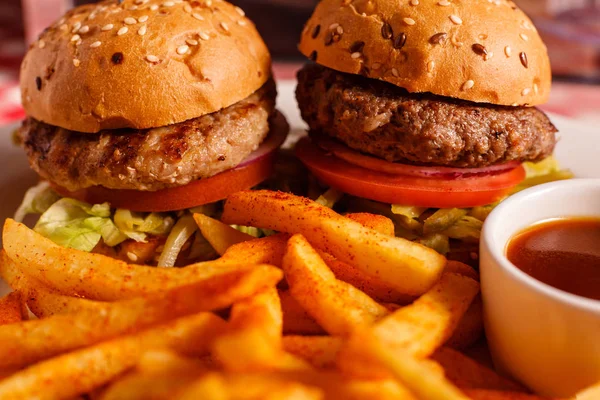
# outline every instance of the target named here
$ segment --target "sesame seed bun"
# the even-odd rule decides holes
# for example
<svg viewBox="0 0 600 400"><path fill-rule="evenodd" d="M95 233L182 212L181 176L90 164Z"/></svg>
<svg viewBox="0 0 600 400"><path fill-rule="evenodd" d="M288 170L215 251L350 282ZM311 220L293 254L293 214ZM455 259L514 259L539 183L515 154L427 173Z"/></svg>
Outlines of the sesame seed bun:
<svg viewBox="0 0 600 400"><path fill-rule="evenodd" d="M531 21L513 2L504 0L470 1L460 0L321 0L305 27L299 46L300 51L317 63L342 72L358 74L386 81L412 92L426 92L466 100L500 105L529 106L544 103L548 99L551 83L551 72L546 48Z"/></svg>
<svg viewBox="0 0 600 400"><path fill-rule="evenodd" d="M271 76L270 55L261 37L241 9L221 0L186 1L146 0L111 0L74 8L41 35L38 41L32 44L21 66L21 91L24 108L30 116L50 124L81 132L97 132L103 129L132 128L142 129L169 125L214 112L238 102L258 90Z"/></svg>

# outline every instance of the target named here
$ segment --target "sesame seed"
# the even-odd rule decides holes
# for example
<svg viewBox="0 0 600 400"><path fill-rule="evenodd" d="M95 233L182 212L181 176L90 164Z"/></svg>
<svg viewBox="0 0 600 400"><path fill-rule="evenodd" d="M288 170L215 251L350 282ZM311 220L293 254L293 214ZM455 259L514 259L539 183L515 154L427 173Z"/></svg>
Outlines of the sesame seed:
<svg viewBox="0 0 600 400"><path fill-rule="evenodd" d="M194 18L201 21L205 19L198 13L193 13L192 16Z"/></svg>
<svg viewBox="0 0 600 400"><path fill-rule="evenodd" d="M144 25L140 27L137 33L142 36L146 34L147 30L147 29L146 25Z"/></svg>
<svg viewBox="0 0 600 400"><path fill-rule="evenodd" d="M78 46L82 43L82 39L80 39L76 41L75 44L77 46Z"/></svg>
<svg viewBox="0 0 600 400"><path fill-rule="evenodd" d="M210 39L209 35L203 32L201 32L200 31L199 36L201 39L206 41Z"/></svg>
<svg viewBox="0 0 600 400"><path fill-rule="evenodd" d="M150 6L150 10L152 11L156 11L159 7L158 5L154 4Z"/></svg>
<svg viewBox="0 0 600 400"><path fill-rule="evenodd" d="M75 42L79 40L80 40L80 36L77 34L76 34L72 36L70 40L73 42Z"/></svg>
<svg viewBox="0 0 600 400"><path fill-rule="evenodd" d="M487 55L488 53L487 49L483 45L476 43L472 45L472 50L478 55Z"/></svg>
<svg viewBox="0 0 600 400"><path fill-rule="evenodd" d="M340 26L339 23L334 23L330 25L329 28L330 30L334 30L338 28Z"/></svg>
<svg viewBox="0 0 600 400"><path fill-rule="evenodd" d="M147 3L150 0L136 0L135 3L135 4L140 5Z"/></svg>
<svg viewBox="0 0 600 400"><path fill-rule="evenodd" d="M112 24L108 24L104 25L101 29L103 31L108 31L113 29L114 25Z"/></svg>
<svg viewBox="0 0 600 400"><path fill-rule="evenodd" d="M68 26L66 24L62 24L59 28L59 29L64 31L68 30Z"/></svg>
<svg viewBox="0 0 600 400"><path fill-rule="evenodd" d="M488 53L484 55L484 61L487 61L493 57L494 53L490 51L488 51Z"/></svg>
<svg viewBox="0 0 600 400"><path fill-rule="evenodd" d="M456 36L452 36L451 39L451 43L457 48L462 46L463 44L463 42L458 41L457 37Z"/></svg>
<svg viewBox="0 0 600 400"><path fill-rule="evenodd" d="M236 6L235 9L239 15L243 17L244 15L245 17L245 13L244 10L239 7Z"/></svg>
<svg viewBox="0 0 600 400"><path fill-rule="evenodd" d="M522 64L525 68L528 68L528 60L525 52L521 52L519 55L520 60Z"/></svg>
<svg viewBox="0 0 600 400"><path fill-rule="evenodd" d="M176 4L172 1L169 1L162 3L162 6L165 7L171 7L175 5Z"/></svg>
<svg viewBox="0 0 600 400"><path fill-rule="evenodd" d="M442 0L437 3L437 4L441 6L448 6L452 4L447 0Z"/></svg>
<svg viewBox="0 0 600 400"><path fill-rule="evenodd" d="M38 45L39 48L41 49L45 48L46 44L44 40L39 40Z"/></svg>
<svg viewBox="0 0 600 400"><path fill-rule="evenodd" d="M240 20L237 21L238 25L243 26L245 26L247 24L245 20L240 19Z"/></svg>
<svg viewBox="0 0 600 400"><path fill-rule="evenodd" d="M81 26L81 22L76 22L73 27L72 32L73 33L77 33L79 30Z"/></svg>
<svg viewBox="0 0 600 400"><path fill-rule="evenodd" d="M539 91L539 89L538 84L534 84L533 87L534 93L537 95Z"/></svg>
<svg viewBox="0 0 600 400"><path fill-rule="evenodd" d="M124 19L124 23L128 25L132 25L137 23L137 20L135 18L131 17L128 17Z"/></svg>
<svg viewBox="0 0 600 400"><path fill-rule="evenodd" d="M462 85L461 90L464 90L462 91L468 90L474 87L474 83L475 84L473 80L468 80Z"/></svg>
<svg viewBox="0 0 600 400"><path fill-rule="evenodd" d="M79 29L79 33L86 34L84 33L88 33L90 29L88 25L84 26Z"/></svg>
<svg viewBox="0 0 600 400"><path fill-rule="evenodd" d="M381 30L382 37L385 39L391 39L393 36L393 30L390 24L388 23L384 23Z"/></svg>
<svg viewBox="0 0 600 400"><path fill-rule="evenodd" d="M227 32L229 32L229 28L227 24L224 22L220 22L220 25L223 30Z"/></svg>
<svg viewBox="0 0 600 400"><path fill-rule="evenodd" d="M135 253L131 252L127 252L127 256L131 261L136 262L138 260L138 256Z"/></svg>
<svg viewBox="0 0 600 400"><path fill-rule="evenodd" d="M363 54L359 52L355 52L351 54L351 58L353 59L357 59L361 57L362 55Z"/></svg>
<svg viewBox="0 0 600 400"><path fill-rule="evenodd" d="M177 54L182 55L188 52L189 48L189 46L187 45L180 45L176 50Z"/></svg>
<svg viewBox="0 0 600 400"><path fill-rule="evenodd" d="M427 68L428 72L432 72L435 66L435 62L433 61L429 61L427 65Z"/></svg>
<svg viewBox="0 0 600 400"><path fill-rule="evenodd" d="M89 46L92 48L96 48L100 46L101 44L101 42L100 41L96 41L94 42Z"/></svg>
<svg viewBox="0 0 600 400"><path fill-rule="evenodd" d="M527 41L528 41L528 36L526 34L522 33L519 35L522 40Z"/></svg>
<svg viewBox="0 0 600 400"><path fill-rule="evenodd" d="M379 63L373 63L371 68L374 70L379 70L377 69L381 68L381 64Z"/></svg>
<svg viewBox="0 0 600 400"><path fill-rule="evenodd" d="M78 59L73 59L73 64L76 68L77 67L80 65L80 60Z"/></svg>
<svg viewBox="0 0 600 400"><path fill-rule="evenodd" d="M397 69L396 68L392 68L392 72L393 76L398 77L399 75L399 73Z"/></svg>
<svg viewBox="0 0 600 400"><path fill-rule="evenodd" d="M463 21L462 20L461 18L455 15L452 15L449 17L452 22L457 25L461 25Z"/></svg>
<svg viewBox="0 0 600 400"><path fill-rule="evenodd" d="M206 0L205 3L206 6L208 7L212 6L212 0Z"/></svg>
<svg viewBox="0 0 600 400"><path fill-rule="evenodd" d="M432 36L429 41L432 44L440 44L446 41L447 37L447 33L443 32L441 32Z"/></svg>
<svg viewBox="0 0 600 400"><path fill-rule="evenodd" d="M133 5L129 7L128 10L133 11L137 10L138 8L138 6L137 5Z"/></svg>
<svg viewBox="0 0 600 400"><path fill-rule="evenodd" d="M504 52L506 56L506 57L510 57L512 52L512 51L510 46L506 46L504 50Z"/></svg>
<svg viewBox="0 0 600 400"><path fill-rule="evenodd" d="M410 5L415 6L419 5L419 0L411 0L410 3Z"/></svg>
<svg viewBox="0 0 600 400"><path fill-rule="evenodd" d="M531 91L531 89L530 88L526 88L522 90L521 95L523 96L527 96Z"/></svg>
<svg viewBox="0 0 600 400"><path fill-rule="evenodd" d="M319 34L321 29L321 25L316 25L313 30L311 35L314 40Z"/></svg>
<svg viewBox="0 0 600 400"><path fill-rule="evenodd" d="M186 42L188 45L195 46L199 44L200 43L196 40L192 39L187 39Z"/></svg>
<svg viewBox="0 0 600 400"><path fill-rule="evenodd" d="M138 20L140 23L143 23L147 21L149 17L146 15L139 17Z"/></svg>
<svg viewBox="0 0 600 400"><path fill-rule="evenodd" d="M404 23L410 26L415 25L416 23L414 19L410 18L403 18Z"/></svg>
<svg viewBox="0 0 600 400"><path fill-rule="evenodd" d="M399 50L403 48L406 43L407 37L408 36L404 33L401 33L397 35L393 42L393 47L397 50Z"/></svg>
<svg viewBox="0 0 600 400"><path fill-rule="evenodd" d="M123 27L118 30L117 35L121 36L122 35L126 34L128 32L128 28L127 27Z"/></svg>
<svg viewBox="0 0 600 400"><path fill-rule="evenodd" d="M160 61L158 57L153 55L147 55L146 58L146 60L152 63L158 63Z"/></svg>
<svg viewBox="0 0 600 400"><path fill-rule="evenodd" d="M192 12L192 8L189 4L185 4L187 5L184 5L184 10L186 13L190 13Z"/></svg>
<svg viewBox="0 0 600 400"><path fill-rule="evenodd" d="M516 103L512 103L511 106L515 107L518 106L518 103L514 102Z"/></svg>
<svg viewBox="0 0 600 400"><path fill-rule="evenodd" d="M340 35L342 35L344 32L343 28L340 26L339 25L336 29L336 32Z"/></svg>

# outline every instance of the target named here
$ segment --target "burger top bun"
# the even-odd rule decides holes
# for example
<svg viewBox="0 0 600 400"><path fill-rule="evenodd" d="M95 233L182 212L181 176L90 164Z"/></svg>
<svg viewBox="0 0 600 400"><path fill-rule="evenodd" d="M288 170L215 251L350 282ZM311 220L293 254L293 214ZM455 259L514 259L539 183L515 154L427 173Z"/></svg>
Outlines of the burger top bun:
<svg viewBox="0 0 600 400"><path fill-rule="evenodd" d="M133 128L143 129L176 123L217 111L247 97L261 87L270 77L270 55L260 35L241 9L221 0L184 1L150 0L107 0L96 4L86 5L75 8L41 34L39 40L32 44L22 63L20 80L23 105L28 115L50 124L81 132L97 132L102 129Z"/></svg>
<svg viewBox="0 0 600 400"><path fill-rule="evenodd" d="M546 48L531 21L512 1L500 0L321 0L305 27L299 47L303 54L320 64L342 72L352 73L386 81L412 92L430 92L437 95L500 105L537 105L547 101L551 84L551 72Z"/></svg>

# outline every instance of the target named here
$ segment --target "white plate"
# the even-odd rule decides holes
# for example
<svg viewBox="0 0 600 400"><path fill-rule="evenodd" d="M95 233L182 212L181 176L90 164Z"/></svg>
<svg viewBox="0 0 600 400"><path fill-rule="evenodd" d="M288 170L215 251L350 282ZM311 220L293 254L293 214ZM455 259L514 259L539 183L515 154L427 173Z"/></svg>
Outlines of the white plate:
<svg viewBox="0 0 600 400"><path fill-rule="evenodd" d="M600 178L600 170L597 151L600 147L600 136L596 127L583 125L572 120L555 115L551 115L552 120L559 130L559 140L555 154L562 167L571 169L578 178ZM27 188L35 184L37 179L36 174L29 169L27 161L23 151L12 144L11 138L12 132L19 124L0 127L0 221L12 216L19 204ZM278 107L286 116L292 128L293 133L300 134L306 126L300 117L294 94L295 82L289 81L279 82ZM0 283L0 296L2 293L2 288ZM0 247L2 242L0 237Z"/></svg>

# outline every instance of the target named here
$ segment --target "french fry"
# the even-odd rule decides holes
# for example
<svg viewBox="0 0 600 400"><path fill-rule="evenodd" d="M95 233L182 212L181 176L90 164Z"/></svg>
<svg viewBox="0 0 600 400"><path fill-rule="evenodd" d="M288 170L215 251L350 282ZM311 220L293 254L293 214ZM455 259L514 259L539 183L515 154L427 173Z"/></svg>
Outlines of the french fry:
<svg viewBox="0 0 600 400"><path fill-rule="evenodd" d="M427 360L418 360L405 351L399 351L391 352L387 351L386 346L379 340L364 342L365 349L384 366L391 372L393 376L403 384L421 400L468 400L467 396L454 386L437 370L435 365L432 370L432 362Z"/></svg>
<svg viewBox="0 0 600 400"><path fill-rule="evenodd" d="M147 352L142 355L135 369L111 384L98 396L98 400L119 400L124 399L133 400L137 399L144 400L165 400L172 399L174 394L195 381L198 377L207 372L206 368L199 361L181 356L171 351L161 350Z"/></svg>
<svg viewBox="0 0 600 400"><path fill-rule="evenodd" d="M231 312L228 332L217 339L213 345L213 357L223 366L225 370L237 372L279 369L304 369L309 367L307 363L290 354L285 353L282 346L282 314L280 302L277 290L273 287L233 305Z"/></svg>
<svg viewBox="0 0 600 400"><path fill-rule="evenodd" d="M332 335L348 336L355 330L364 325L368 325L388 314L387 309L376 302L358 289L342 281L337 280L335 276L316 252L302 235L293 235L288 242L287 250L283 262L283 269L292 295L298 302L326 331Z"/></svg>
<svg viewBox="0 0 600 400"><path fill-rule="evenodd" d="M275 376L263 375L225 375L214 372L201 378L179 397L178 400L214 399L247 400L318 400L323 399L323 392L319 389L291 381L293 380L279 379Z"/></svg>
<svg viewBox="0 0 600 400"><path fill-rule="evenodd" d="M245 233L239 231L217 220L202 214L195 213L193 216L195 221L199 228L202 235L211 245L215 249L219 255L223 255L229 247L235 244L255 239L254 237Z"/></svg>
<svg viewBox="0 0 600 400"><path fill-rule="evenodd" d="M318 324L302 307L290 293L288 289L284 291L280 291L279 294L283 316L283 333L286 334L311 335L321 335L326 333Z"/></svg>
<svg viewBox="0 0 600 400"><path fill-rule="evenodd" d="M31 366L0 382L0 399L28 399L51 400L68 399L94 390L136 365L143 353L152 348L171 348L177 351L182 350L195 351L198 344L195 340L204 339L214 335L214 315L206 313L180 319L146 331L105 342L56 357Z"/></svg>
<svg viewBox="0 0 600 400"><path fill-rule="evenodd" d="M468 395L470 399L475 400L553 400L546 397L542 397L535 395L517 392L497 391L477 389L468 389L463 391ZM593 397L592 399L597 399L597 397ZM576 400L580 400L578 397Z"/></svg>
<svg viewBox="0 0 600 400"><path fill-rule="evenodd" d="M285 252L286 245L289 235L280 233L270 236L239 243L231 246L223 255L222 261L230 263L262 263L279 266L281 265L281 261ZM249 254L251 257L249 260Z"/></svg>
<svg viewBox="0 0 600 400"><path fill-rule="evenodd" d="M432 359L438 362L444 369L447 378L457 386L463 388L497 390L504 391L525 392L528 390L519 384L501 376L490 369L480 364L456 350L446 347L442 347L432 355Z"/></svg>
<svg viewBox="0 0 600 400"><path fill-rule="evenodd" d="M254 264L262 264L261 260L269 255L256 252L246 252L244 256L226 258L193 264L185 268L157 268L130 264L99 254L89 253L59 246L20 223L7 219L4 226L3 239L4 247L9 258L13 261L20 271L30 277L38 280L52 289L66 295L76 295L96 300L111 301L135 297L150 293L154 293L208 279L219 273L227 273ZM35 242L35 246L27 245Z"/></svg>
<svg viewBox="0 0 600 400"><path fill-rule="evenodd" d="M371 336L373 341L382 342L391 354L399 353L420 358L427 357L449 339L460 320L479 290L479 284L470 278L452 273L445 273L440 280L433 288L410 305L396 311L378 322L366 332L362 336ZM344 370L355 375L369 377L379 377L386 376L385 371L379 370L362 348L362 338L358 339L353 338L340 354L338 361L340 367Z"/></svg>
<svg viewBox="0 0 600 400"><path fill-rule="evenodd" d="M576 394L575 397L576 400L596 400L600 398L600 382L598 382L598 383L583 390Z"/></svg>
<svg viewBox="0 0 600 400"><path fill-rule="evenodd" d="M9 326L0 326L0 363L0 367L18 367L107 339L169 321L189 314L223 308L276 284L281 278L281 271L271 266L254 266L246 269L219 275L202 282L174 289L146 298L139 298L108 304L102 313L82 312L75 314L59 315L45 319L29 321Z"/></svg>
<svg viewBox="0 0 600 400"><path fill-rule="evenodd" d="M344 343L340 337L328 336L296 336L292 335L283 337L283 346L286 351L299 357L305 360L315 367L320 368L330 369L334 368L338 353Z"/></svg>
<svg viewBox="0 0 600 400"><path fill-rule="evenodd" d="M364 213L349 213L344 216L350 219L361 224L366 227L374 230L385 235L391 236L395 236L395 229L393 221L389 218L385 216L376 214Z"/></svg>
<svg viewBox="0 0 600 400"><path fill-rule="evenodd" d="M438 280L446 262L445 257L426 247L403 239L381 234L308 199L280 192L258 191L245 191L230 195L225 204L222 219L225 223L268 228L292 234L301 233L316 247L360 269L363 273L387 282L402 294L419 295L425 292Z"/></svg>
<svg viewBox="0 0 600 400"><path fill-rule="evenodd" d="M448 260L444 269L444 272L453 273L466 276L471 278L479 282L479 273L472 267L468 265L458 261Z"/></svg>
<svg viewBox="0 0 600 400"><path fill-rule="evenodd" d="M473 301L461 319L452 335L445 345L459 350L466 349L470 347L482 337L484 332L483 321L483 308L481 298L478 294Z"/></svg>
<svg viewBox="0 0 600 400"><path fill-rule="evenodd" d="M7 295L1 298L0 299L0 325L4 325L19 322L25 319L26 314L24 312L22 304L21 293L19 292L12 292Z"/></svg>

